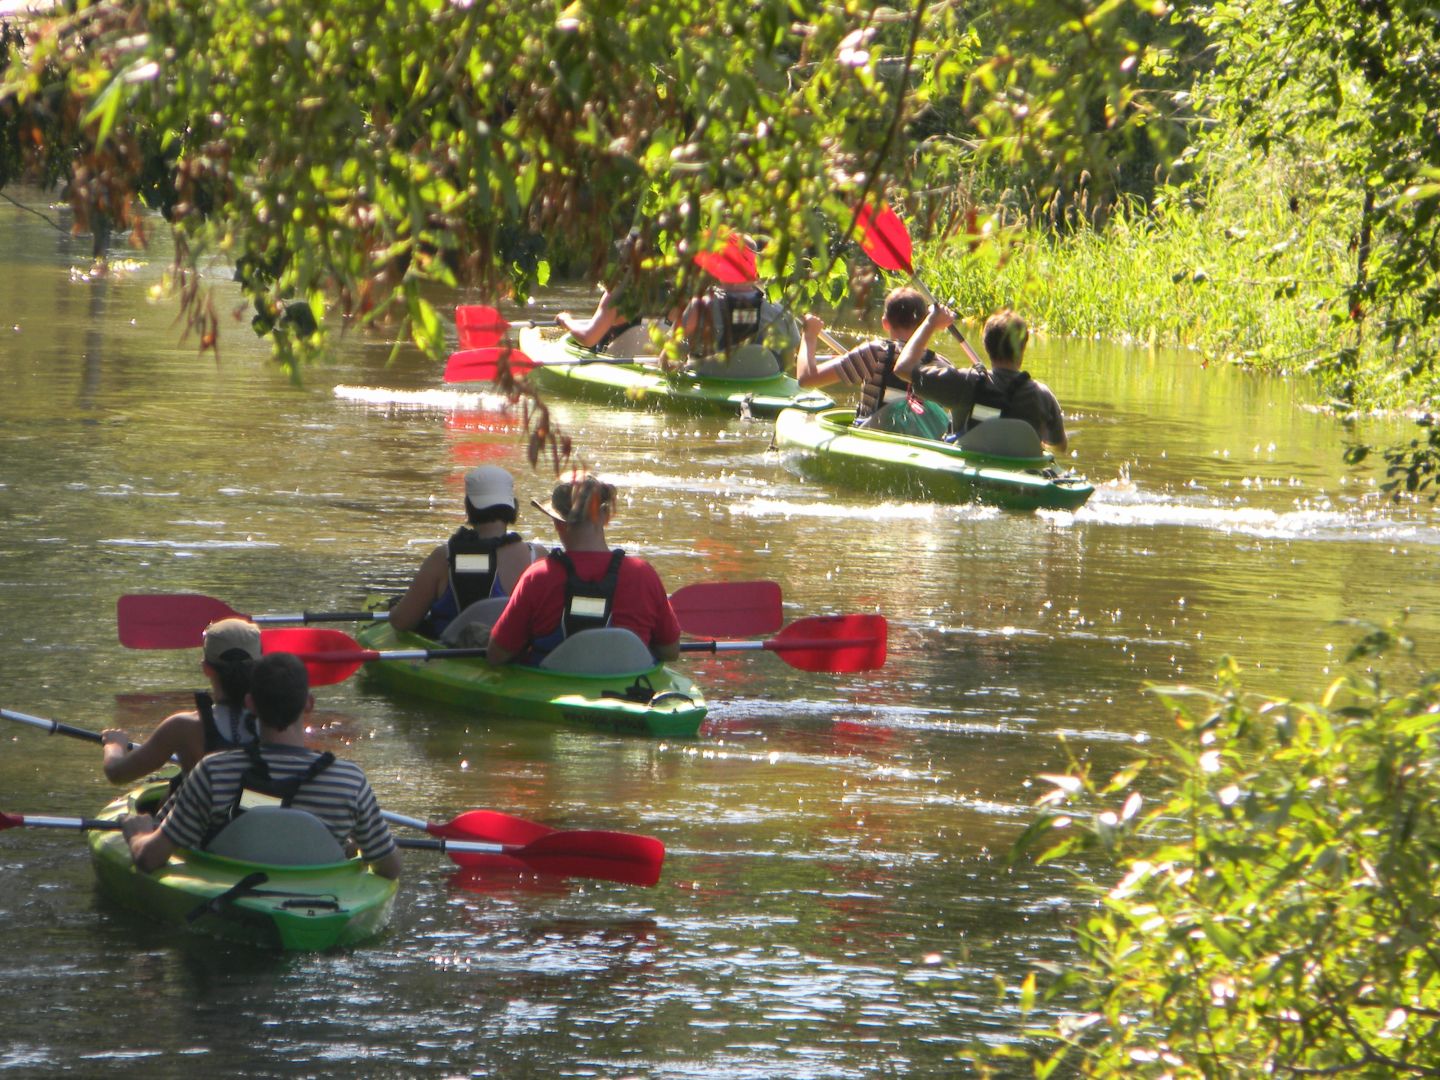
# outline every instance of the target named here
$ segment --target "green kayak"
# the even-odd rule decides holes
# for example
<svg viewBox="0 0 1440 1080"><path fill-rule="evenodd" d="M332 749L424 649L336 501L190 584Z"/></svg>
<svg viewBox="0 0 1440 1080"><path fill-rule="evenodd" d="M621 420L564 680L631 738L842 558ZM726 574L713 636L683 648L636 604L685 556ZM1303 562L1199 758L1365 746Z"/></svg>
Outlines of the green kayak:
<svg viewBox="0 0 1440 1080"><path fill-rule="evenodd" d="M663 737L695 737L708 709L702 696L689 679L661 664L619 674L576 674L514 664L494 668L482 657L442 659L381 659L366 664L366 671L393 689L468 709L532 720L576 725L600 731ZM363 648L379 651L441 649L445 646L413 633L398 633L387 623L373 623L358 630L356 638Z"/></svg>
<svg viewBox="0 0 1440 1080"><path fill-rule="evenodd" d="M631 407L772 417L785 408L813 411L833 407L835 401L821 392L803 390L794 378L782 373L758 378L724 378L681 371L663 372L655 358L620 359L576 345L567 335L534 327L520 331L520 349L538 365L528 375L539 389L575 398Z"/></svg>
<svg viewBox="0 0 1440 1080"><path fill-rule="evenodd" d="M358 859L307 866L277 865L245 861L197 851L181 850L163 867L151 875L135 870L126 841L117 830L93 830L87 835L101 889L122 906L147 917L218 937L282 950L316 950L352 945L381 932L390 917L398 882L375 875ZM169 792L169 784L151 784L114 800L97 817L111 821L127 813L154 810Z"/></svg>
<svg viewBox="0 0 1440 1080"><path fill-rule="evenodd" d="M1093 494L1093 486L1080 476L1058 473L1049 454L1013 458L975 450L985 439L973 439L970 450L959 445L853 426L853 409L833 409L818 413L787 410L777 416L774 441L785 460L805 476L898 498L951 502L976 501L1020 510L1047 509L1076 510ZM986 424L1009 425L1024 421L992 420ZM966 436L970 441L979 427ZM1038 451L1040 443L1030 435Z"/></svg>

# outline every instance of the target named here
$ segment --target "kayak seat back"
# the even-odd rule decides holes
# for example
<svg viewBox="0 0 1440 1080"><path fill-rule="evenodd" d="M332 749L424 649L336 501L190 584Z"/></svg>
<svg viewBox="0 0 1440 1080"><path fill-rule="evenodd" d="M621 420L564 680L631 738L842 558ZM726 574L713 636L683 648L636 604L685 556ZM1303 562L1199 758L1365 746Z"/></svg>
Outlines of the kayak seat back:
<svg viewBox="0 0 1440 1080"><path fill-rule="evenodd" d="M651 670L657 663L648 646L632 631L617 626L580 631L567 637L541 660L539 666L544 669L573 674L596 675L611 675L634 674Z"/></svg>
<svg viewBox="0 0 1440 1080"><path fill-rule="evenodd" d="M1044 456L1044 450L1038 435L1028 422L1014 418L993 418L980 423L958 438L955 443L959 448L974 453L1000 457L1023 458L1039 458Z"/></svg>
<svg viewBox="0 0 1440 1080"><path fill-rule="evenodd" d="M623 331L604 347L605 354L610 357L629 359L649 357L652 359L655 351L651 338L649 325L644 324L629 327Z"/></svg>
<svg viewBox="0 0 1440 1080"><path fill-rule="evenodd" d="M743 344L724 354L692 360L686 365L685 371L704 378L739 380L772 378L781 372L774 352L763 346L752 344Z"/></svg>
<svg viewBox="0 0 1440 1080"><path fill-rule="evenodd" d="M447 626L440 636L440 641L447 645L458 645L462 639L462 633L468 626L477 625L491 627L498 619L508 601L508 597L489 597L470 604L457 615Z"/></svg>
<svg viewBox="0 0 1440 1080"><path fill-rule="evenodd" d="M307 811L278 807L256 807L245 812L230 822L206 848L209 853L250 862L284 866L320 865L341 862L347 859L343 848L320 819Z"/></svg>

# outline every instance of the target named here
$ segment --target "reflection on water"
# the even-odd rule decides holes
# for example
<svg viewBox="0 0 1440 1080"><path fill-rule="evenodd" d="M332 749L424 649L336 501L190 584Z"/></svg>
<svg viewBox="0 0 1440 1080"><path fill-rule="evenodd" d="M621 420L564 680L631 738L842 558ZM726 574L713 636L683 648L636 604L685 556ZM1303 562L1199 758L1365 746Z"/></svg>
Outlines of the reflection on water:
<svg viewBox="0 0 1440 1080"><path fill-rule="evenodd" d="M654 742L548 728L391 697L361 675L322 691L313 739L361 762L388 809L440 819L489 806L559 827L634 830L662 837L670 853L658 888L469 875L434 854L414 853L392 927L377 943L344 955L280 958L183 938L112 909L97 896L81 839L53 831L17 828L0 836L0 920L13 1008L0 1019L0 1067L20 1075L198 1067L222 1073L824 1077L946 1074L966 1038L1015 1039L1015 1017L993 989L1064 953L1074 892L1055 869L1005 866L1004 850L1029 819L1033 775L1062 767L1061 739L1102 766L1170 731L1144 685L1207 677L1222 655L1236 654L1256 687L1313 694L1351 636L1342 619L1387 617L1407 605L1424 648L1436 630L1436 531L1429 506L1381 501L1373 473L1341 464L1342 430L1297 404L1294 386L1200 368L1196 357L1039 339L1027 365L1058 391L1072 419L1073 464L1098 484L1083 510L1019 515L985 507L902 503L801 481L770 448L770 425L551 403L585 459L622 486L612 540L653 559L670 588L716 578L780 581L788 620L829 612L883 612L890 620L891 661L880 674L801 673L770 652L685 659L713 706L698 741ZM1 417L0 704L81 725L146 731L201 682L194 654L124 651L115 640L115 599L124 592L202 592L248 612L341 608L405 586L423 554L458 522L463 470L490 461L515 470L523 507L551 482L526 464L516 411L481 387L444 387L435 364L351 337L295 387L242 324L226 330L219 364L177 340L173 305L150 303L163 251L104 278L87 276L88 246L0 206L0 370L8 400ZM93 745L18 730L0 732L0 810L90 814L109 798ZM519 529L548 542L549 525L522 508ZM575 306L576 295L557 292L531 314Z"/></svg>

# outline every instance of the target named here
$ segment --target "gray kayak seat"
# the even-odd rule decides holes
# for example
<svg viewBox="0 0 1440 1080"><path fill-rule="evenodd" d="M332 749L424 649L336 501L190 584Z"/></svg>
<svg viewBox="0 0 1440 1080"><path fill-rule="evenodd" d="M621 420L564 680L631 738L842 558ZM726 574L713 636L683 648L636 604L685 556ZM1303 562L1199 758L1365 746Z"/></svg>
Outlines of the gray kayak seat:
<svg viewBox="0 0 1440 1080"><path fill-rule="evenodd" d="M957 439L955 445L973 453L1016 458L1038 458L1046 455L1039 437L1028 421L1012 418L994 418L982 422Z"/></svg>
<svg viewBox="0 0 1440 1080"><path fill-rule="evenodd" d="M440 636L441 643L452 646L461 643L462 633L466 627L477 624L487 627L493 626L503 611L508 601L508 597L490 597L475 602L463 609L447 626Z"/></svg>
<svg viewBox="0 0 1440 1080"><path fill-rule="evenodd" d="M605 354L611 357L634 358L649 358L653 360L655 349L651 339L649 324L643 324L630 327L622 332L604 348Z"/></svg>
<svg viewBox="0 0 1440 1080"><path fill-rule="evenodd" d="M723 354L690 360L683 370L701 377L736 380L772 378L780 373L780 367L774 351L751 342L732 349L729 354Z"/></svg>
<svg viewBox="0 0 1440 1080"><path fill-rule="evenodd" d="M305 810L277 807L257 807L246 811L230 822L205 848L209 853L252 862L284 866L324 865L346 860L344 848L319 818Z"/></svg>
<svg viewBox="0 0 1440 1080"><path fill-rule="evenodd" d="M567 637L541 660L539 666L544 669L576 674L595 675L625 675L642 673L653 669L656 661L648 646L633 632L625 628L608 627L580 631Z"/></svg>

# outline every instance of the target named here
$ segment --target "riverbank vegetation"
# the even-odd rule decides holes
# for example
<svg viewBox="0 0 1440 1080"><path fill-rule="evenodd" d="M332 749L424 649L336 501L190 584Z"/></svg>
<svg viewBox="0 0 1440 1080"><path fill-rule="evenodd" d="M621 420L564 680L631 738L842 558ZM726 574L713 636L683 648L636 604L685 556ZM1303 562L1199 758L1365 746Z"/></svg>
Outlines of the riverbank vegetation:
<svg viewBox="0 0 1440 1080"><path fill-rule="evenodd" d="M1440 735L1440 673L1417 666L1402 626L1370 627L1313 703L1247 695L1235 664L1223 664L1213 690L1174 686L1158 694L1175 719L1176 735L1165 750L1133 762L1110 777L1096 777L1079 761L1067 775L1046 777L1052 788L1018 850L1040 858L1083 862L1095 906L1076 928L1081 959L1038 991L1033 982L1018 993L1027 1011L1047 995L1068 1012L1064 1022L1031 1032L1052 1047L1046 1054L1000 1048L979 1055L994 1068L1012 1054L1032 1059L1035 1076L1168 1077L1323 1075L1369 1077L1434 1075L1440 1056L1440 903L1433 886L1440 869L1440 772L1434 751Z"/></svg>
<svg viewBox="0 0 1440 1080"><path fill-rule="evenodd" d="M159 210L178 235L174 283L200 343L217 345L222 321L195 284L199 259L226 257L283 359L303 359L329 327L398 320L420 348L439 354L446 338L431 286L521 295L559 266L620 283L628 305L669 304L698 286L690 254L715 230L740 227L762 239L761 270L796 302L869 296L872 270L853 243L855 206L877 196L901 206L918 222L935 277L968 310L1016 302L1052 331L1194 347L1207 358L1318 375L1323 393L1344 407L1429 407L1440 313L1440 151L1433 88L1440 61L1432 11L1416 0L1214 5L1205 2L938 4L907 11L856 2L838 6L779 1L633 4L603 0L513 5L500 12L467 3L380 7L372 32L356 38L375 5L342 1L319 14L299 0L200 0L176 6L88 5L1 22L0 187L19 178L64 183L78 230L146 232L145 209ZM610 241L630 231L639 241L617 254Z"/></svg>

